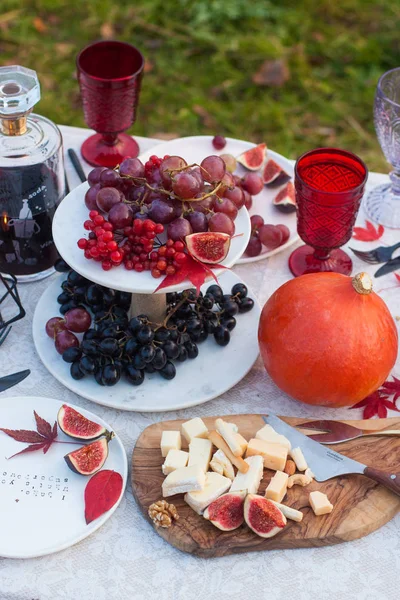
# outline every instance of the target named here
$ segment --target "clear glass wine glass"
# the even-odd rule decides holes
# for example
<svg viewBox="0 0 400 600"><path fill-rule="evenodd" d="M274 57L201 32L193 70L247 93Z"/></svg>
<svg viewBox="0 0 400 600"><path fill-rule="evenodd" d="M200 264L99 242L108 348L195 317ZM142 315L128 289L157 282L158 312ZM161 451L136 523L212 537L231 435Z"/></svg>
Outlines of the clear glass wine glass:
<svg viewBox="0 0 400 600"><path fill-rule="evenodd" d="M400 228L400 67L391 70L382 75L377 86L374 105L374 122L379 143L386 158L393 168L390 174L391 183L382 184L372 189L365 198L365 209L367 214L372 220L390 228Z"/></svg>

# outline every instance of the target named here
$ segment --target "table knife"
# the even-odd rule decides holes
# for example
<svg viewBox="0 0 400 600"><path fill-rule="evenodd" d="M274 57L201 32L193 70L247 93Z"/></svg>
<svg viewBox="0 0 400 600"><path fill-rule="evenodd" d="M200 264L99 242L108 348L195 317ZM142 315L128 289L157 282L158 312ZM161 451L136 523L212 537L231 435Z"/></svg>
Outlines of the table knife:
<svg viewBox="0 0 400 600"><path fill-rule="evenodd" d="M400 256L397 257L390 260L379 268L374 275L377 278L381 276L385 275L398 269L400 269Z"/></svg>
<svg viewBox="0 0 400 600"><path fill-rule="evenodd" d="M20 372L14 373L0 378L0 393L16 385L25 379L30 373L30 369L24 370Z"/></svg>
<svg viewBox="0 0 400 600"><path fill-rule="evenodd" d="M365 465L347 457L311 439L287 424L275 415L271 414L262 417L267 424L272 426L274 430L288 438L293 447L300 447L308 465L314 474L316 481L325 481L338 476L349 474L361 474L366 476L383 485L395 493L400 496L400 472L396 473L385 472Z"/></svg>

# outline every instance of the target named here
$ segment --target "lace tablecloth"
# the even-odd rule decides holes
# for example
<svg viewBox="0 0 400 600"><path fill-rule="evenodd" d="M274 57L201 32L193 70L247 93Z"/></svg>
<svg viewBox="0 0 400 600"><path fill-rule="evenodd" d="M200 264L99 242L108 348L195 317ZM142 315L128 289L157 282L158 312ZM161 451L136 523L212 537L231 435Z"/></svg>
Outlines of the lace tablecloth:
<svg viewBox="0 0 400 600"><path fill-rule="evenodd" d="M360 600L394 600L399 598L400 549L399 516L377 531L362 539L333 547L252 553L215 559L201 559L180 552L162 540L140 514L128 485L125 496L117 511L101 529L79 544L56 554L37 559L23 560L0 559L0 600L129 600L133 598L143 600L239 600L268 598L306 600L315 597L321 600L355 599ZM323 408L312 408L289 399L271 383L259 359L251 371L239 384L219 398L197 407L176 412L151 414L121 412L94 404L72 393L55 380L42 365L35 351L31 333L31 322L38 299L52 278L37 283L19 286L23 304L27 312L26 318L16 324L0 352L1 375L29 367L33 373L24 381L1 396L40 395L56 398L90 409L110 423L120 436L130 457L137 437L145 427L160 420L232 413L262 413L271 410L284 414L302 417L337 418L361 418L361 410L338 409L334 414ZM292 248L267 260L239 266L234 269L252 288L262 305L275 289L291 277L287 263ZM78 151L83 140L88 134L87 130L62 126L66 150L72 146ZM397 289L383 290L382 295L395 315L400 315L400 285ZM392 274L375 281L375 290L381 290L396 285ZM77 185L79 181L67 156L66 163L70 187ZM389 244L399 240L399 232L387 230L381 241ZM365 270L372 274L376 269L354 259L354 272ZM143 152L159 141L137 138ZM369 186L386 180L386 175L371 174ZM360 212L358 222L363 225L365 216ZM400 376L399 361L393 374ZM376 244L364 244L365 249Z"/></svg>

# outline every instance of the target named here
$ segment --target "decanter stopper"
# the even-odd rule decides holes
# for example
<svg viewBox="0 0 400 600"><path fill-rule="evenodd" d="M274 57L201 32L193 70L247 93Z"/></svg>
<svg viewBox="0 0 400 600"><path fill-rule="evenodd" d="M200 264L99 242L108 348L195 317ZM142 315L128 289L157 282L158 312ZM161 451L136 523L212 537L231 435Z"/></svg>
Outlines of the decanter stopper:
<svg viewBox="0 0 400 600"><path fill-rule="evenodd" d="M5 135L21 135L25 133L27 128L26 123L26 117L31 111L33 107L40 99L40 87L37 75L34 70L16 65L0 67L0 117L1 133Z"/></svg>

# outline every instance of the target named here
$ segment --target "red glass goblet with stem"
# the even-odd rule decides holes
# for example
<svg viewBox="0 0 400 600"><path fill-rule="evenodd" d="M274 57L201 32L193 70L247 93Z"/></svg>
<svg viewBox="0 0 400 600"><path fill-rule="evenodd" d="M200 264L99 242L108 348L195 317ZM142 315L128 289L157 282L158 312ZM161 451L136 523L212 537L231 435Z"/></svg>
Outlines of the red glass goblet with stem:
<svg viewBox="0 0 400 600"><path fill-rule="evenodd" d="M353 153L334 148L319 148L306 153L297 160L295 167L295 185L297 209L297 227L299 235L307 245L297 248L289 257L289 268L295 276L324 271L332 271L349 275L352 269L352 262L349 256L340 248L350 239L363 194L368 172L366 165Z"/></svg>
<svg viewBox="0 0 400 600"><path fill-rule="evenodd" d="M139 152L139 147L136 141L130 136L123 132L135 122L144 64L144 58L140 51L128 43L117 41L101 41L92 44L83 49L77 56L77 73L82 97L85 120L88 126L98 132L86 140L81 147L82 156L90 164L96 166L114 167L127 157L136 157Z"/></svg>

